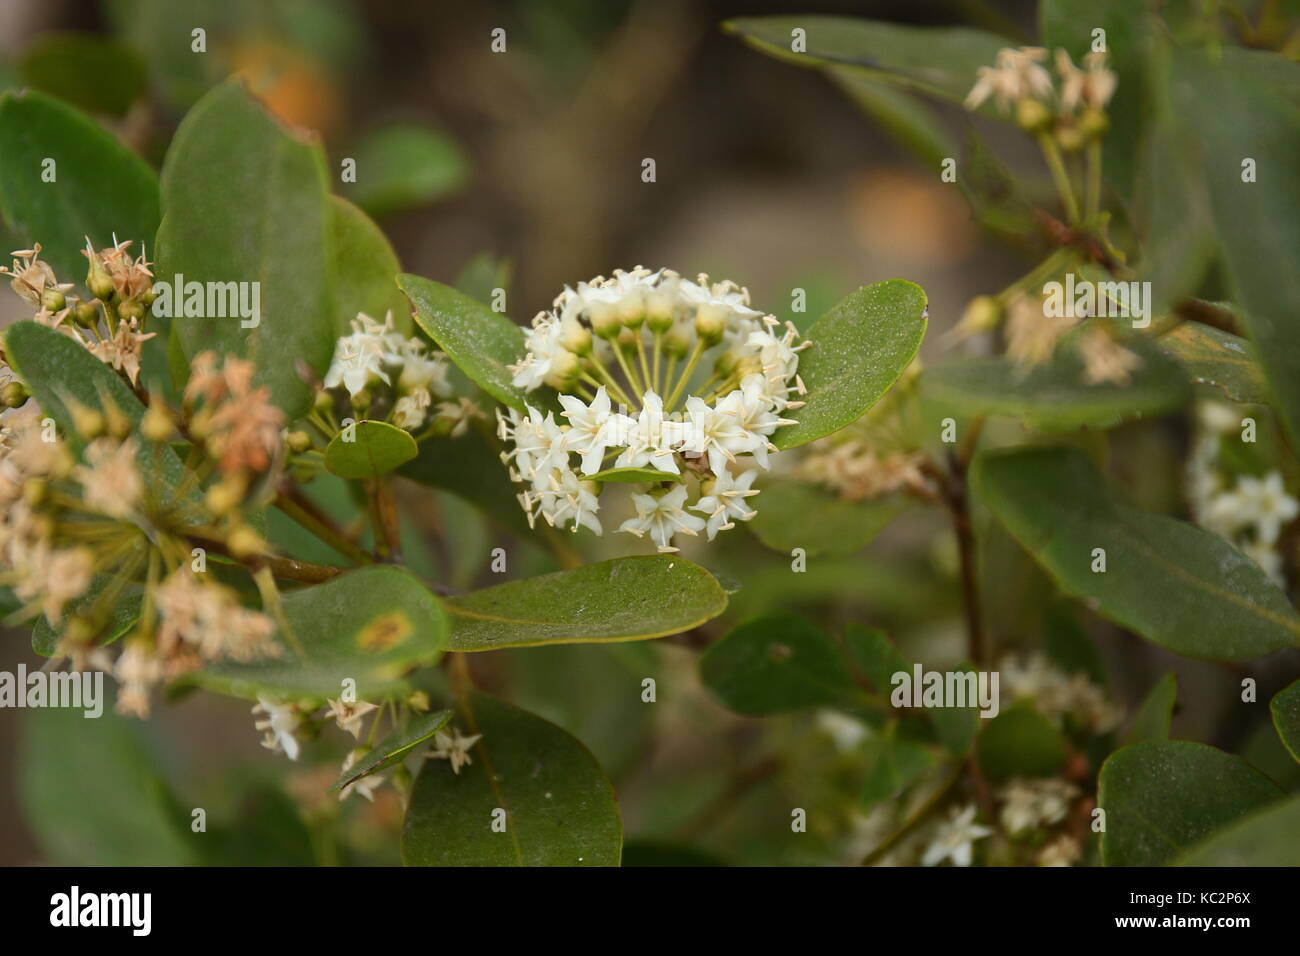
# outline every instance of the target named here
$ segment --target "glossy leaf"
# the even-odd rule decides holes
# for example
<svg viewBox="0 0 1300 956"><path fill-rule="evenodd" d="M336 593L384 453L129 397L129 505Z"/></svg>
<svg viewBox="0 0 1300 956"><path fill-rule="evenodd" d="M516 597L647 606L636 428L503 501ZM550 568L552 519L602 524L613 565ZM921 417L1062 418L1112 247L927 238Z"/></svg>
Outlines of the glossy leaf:
<svg viewBox="0 0 1300 956"><path fill-rule="evenodd" d="M676 556L653 555L618 558L524 580L508 582L444 601L451 623L449 650L469 652L560 643L644 640L683 632L717 616L726 608L726 596L716 579L702 568Z"/></svg>
<svg viewBox="0 0 1300 956"><path fill-rule="evenodd" d="M1241 820L1225 827L1193 846L1174 861L1176 865L1204 867L1300 867L1300 797L1292 797L1251 813Z"/></svg>
<svg viewBox="0 0 1300 956"><path fill-rule="evenodd" d="M360 312L382 322L387 312L391 312L396 330L409 335L412 328L409 303L395 283L401 269L397 256L388 240L376 224L359 208L339 197L331 197L332 245L331 273L334 277L338 320L335 333L341 337L351 332L351 323Z"/></svg>
<svg viewBox="0 0 1300 956"><path fill-rule="evenodd" d="M525 408L525 393L514 386L508 366L517 362L524 356L524 332L504 315L493 311L486 305L446 285L409 274L402 274L397 282L413 304L415 321L439 346L463 372L498 401L521 411Z"/></svg>
<svg viewBox="0 0 1300 956"><path fill-rule="evenodd" d="M1210 834L1281 798L1282 790L1240 758L1202 744L1183 741L1150 741L1122 748L1109 757L1100 771L1098 805L1106 812L1106 827L1101 840L1102 863L1109 866L1162 866Z"/></svg>
<svg viewBox="0 0 1300 956"><path fill-rule="evenodd" d="M366 479L375 478L393 471L416 457L418 453L417 443L409 432L382 421L363 420L355 423L352 442L345 440L346 430L341 432L331 440L325 451L325 465L330 472L345 479Z"/></svg>
<svg viewBox="0 0 1300 956"><path fill-rule="evenodd" d="M698 662L702 682L730 709L746 715L763 716L814 707L856 705L863 695L852 678L845 655L828 634L800 615L774 614L744 622L708 648Z"/></svg>
<svg viewBox="0 0 1300 956"><path fill-rule="evenodd" d="M1162 353L1179 364L1193 382L1217 387L1231 401L1247 404L1263 404L1270 400L1269 388L1247 340L1204 324L1186 321L1156 339L1155 343Z"/></svg>
<svg viewBox="0 0 1300 956"><path fill-rule="evenodd" d="M654 483L667 481L678 482L684 480L682 475L649 468L627 467L606 469L590 476L584 476L587 480L603 482L620 483Z"/></svg>
<svg viewBox="0 0 1300 956"><path fill-rule="evenodd" d="M402 677L412 669L434 664L446 645L447 621L435 596L409 572L392 566L371 566L348 572L320 584L285 594L282 611L303 653L301 657L282 632L277 640L282 646L281 656L244 663L223 660L185 678L195 684L238 697L309 698L317 700L339 696L345 679L354 679L358 698L374 701L403 688Z"/></svg>
<svg viewBox="0 0 1300 956"><path fill-rule="evenodd" d="M1279 404L1281 416L1293 440L1300 437L1300 319L1294 306L1300 299L1300 274L1293 266L1300 257L1300 179L1293 174L1296 155L1300 155L1300 114L1290 102L1254 82L1254 77L1188 56L1176 62L1171 86L1175 108L1187 116L1198 142L1227 273L1243 307L1246 326ZM1244 181L1243 158L1253 159L1256 171L1255 181Z"/></svg>
<svg viewBox="0 0 1300 956"><path fill-rule="evenodd" d="M1270 704L1270 710L1273 722L1279 736L1291 755L1300 763L1300 681L1296 681L1274 696Z"/></svg>
<svg viewBox="0 0 1300 956"><path fill-rule="evenodd" d="M869 763L861 794L861 803L867 807L896 797L937 765L936 756L921 743L897 736L897 724L891 724L887 730L868 743Z"/></svg>
<svg viewBox="0 0 1300 956"><path fill-rule="evenodd" d="M974 482L981 499L1067 594L1083 599L1098 613L1179 654L1215 660L1244 660L1300 643L1300 620L1287 600L1260 567L1219 536L1171 518L1139 511L1111 488L1081 452L1065 448L1027 448L981 456L974 467ZM1092 572L1097 547L1105 550L1106 572Z"/></svg>
<svg viewBox="0 0 1300 956"><path fill-rule="evenodd" d="M1175 674L1171 672L1164 675L1148 693L1132 719L1124 735L1123 744L1131 744L1149 740L1163 740L1169 738L1172 719L1176 702L1177 684Z"/></svg>
<svg viewBox="0 0 1300 956"><path fill-rule="evenodd" d="M1132 419L1161 414L1183 406L1190 397L1190 390L1179 368L1150 349L1144 349L1144 364L1128 384L1085 384L1082 365L1074 353L1064 348L1053 360L1026 370L1002 357L969 358L925 369L919 383L924 399L966 414L997 414L1016 418L1030 427L1047 431L1069 430L1083 426L1110 427Z"/></svg>
<svg viewBox="0 0 1300 956"><path fill-rule="evenodd" d="M114 602L106 622L98 633L96 641L97 646L105 646L122 637L138 620L143 602L143 595L133 588L134 593L129 592ZM34 623L31 642L33 651L45 657L53 656L63 635L62 627L52 626L43 614ZM73 601L65 610L63 619L64 623L94 604L96 600L114 580L112 575L103 574L95 576L85 594Z"/></svg>
<svg viewBox="0 0 1300 956"><path fill-rule="evenodd" d="M407 866L618 866L621 853L622 829L612 786L588 750L579 741L541 718L480 693L472 693L458 708L457 726L467 735L482 735L471 751L473 763L454 774L447 760L427 758L415 780L403 828L401 857ZM492 824L504 812L505 832L497 832Z"/></svg>
<svg viewBox="0 0 1300 956"><path fill-rule="evenodd" d="M259 104L236 79L212 89L186 116L174 136L164 164L162 180L164 219L158 234L156 279L171 282L179 273L189 283L258 283L260 317L184 316L173 321L186 357L211 350L252 360L257 366L256 382L270 387L272 401L292 419L306 411L313 396L298 367L300 361L322 376L333 355L338 324L330 274L333 214L328 192L323 152L318 141L285 127Z"/></svg>
<svg viewBox="0 0 1300 956"><path fill-rule="evenodd" d="M395 124L371 131L357 143L353 154L357 164L357 181L348 188L350 198L372 215L380 216L437 200L453 192L463 184L469 173L468 163L459 145L447 135L423 126L407 124Z"/></svg>
<svg viewBox="0 0 1300 956"><path fill-rule="evenodd" d="M771 438L774 445L783 449L801 445L829 434L856 420L885 394L915 358L927 326L927 305L925 293L915 283L894 279L863 286L847 296L811 326L806 336L815 344L800 355L799 373L807 388L806 405L790 414L798 423L778 429Z"/></svg>
<svg viewBox="0 0 1300 956"><path fill-rule="evenodd" d="M331 789L337 791L365 777L383 770L406 759L421 744L426 742L451 721L453 714L451 710L444 709L415 717L406 728L394 731L344 772Z"/></svg>
<svg viewBox="0 0 1300 956"><path fill-rule="evenodd" d="M1064 765L1068 752L1065 739L1054 723L1028 703L1017 703L985 722L975 744L977 759L984 772L995 781L1003 781L1016 777L1036 778L1052 776Z"/></svg>
<svg viewBox="0 0 1300 956"><path fill-rule="evenodd" d="M999 49L1010 44L1005 37L966 27L926 28L848 17L801 15L795 16L740 17L726 21L723 28L765 53L794 64L816 68L853 67L869 72L873 77L952 100L963 100L975 82L977 68L994 64ZM806 31L806 53L796 53L791 50L794 29Z"/></svg>
<svg viewBox="0 0 1300 956"><path fill-rule="evenodd" d="M159 222L159 192L157 176L147 164L96 123L77 110L45 94L29 91L0 93L0 197L0 211L26 247L37 241L42 244L42 257L52 265L60 281L84 283L88 264L82 253L88 235L97 249L110 246L115 232L120 241L134 240L132 251L138 253L143 242L150 247ZM45 159L54 159L55 182L42 181Z"/></svg>
<svg viewBox="0 0 1300 956"><path fill-rule="evenodd" d="M774 550L788 554L793 548L802 548L809 557L822 554L845 555L858 551L876 537L906 506L906 502L892 498L861 501L844 500L814 485L786 480L769 484L753 502L757 514L747 525L763 543Z"/></svg>

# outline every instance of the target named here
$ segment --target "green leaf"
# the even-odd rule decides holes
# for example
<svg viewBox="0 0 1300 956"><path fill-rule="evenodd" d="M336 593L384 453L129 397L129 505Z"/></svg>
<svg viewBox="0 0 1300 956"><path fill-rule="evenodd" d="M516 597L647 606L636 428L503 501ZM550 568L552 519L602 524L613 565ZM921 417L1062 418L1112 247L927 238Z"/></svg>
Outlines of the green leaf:
<svg viewBox="0 0 1300 956"><path fill-rule="evenodd" d="M860 796L861 803L865 807L896 797L937 765L937 761L933 753L919 742L897 737L897 724L890 724L886 731L869 742L870 761Z"/></svg>
<svg viewBox="0 0 1300 956"><path fill-rule="evenodd" d="M1136 509L1111 488L1081 452L1066 448L1025 448L983 455L975 461L974 484L982 500L1067 594L1083 599L1096 612L1177 653L1212 660L1248 660L1298 643L1300 620L1285 597L1257 565L1222 538L1194 526ZM1105 550L1106 572L1091 571L1097 547Z"/></svg>
<svg viewBox="0 0 1300 956"><path fill-rule="evenodd" d="M1300 179L1294 175L1295 156L1300 155L1300 111L1271 91L1254 85L1249 76L1187 56L1175 63L1172 89L1175 107L1188 119L1198 140L1224 263L1245 314L1245 322L1260 362L1279 402L1281 416L1293 440L1300 438L1300 319L1294 306L1300 301L1300 275L1293 266L1300 257ZM1246 157L1255 161L1257 182L1243 182L1243 161Z"/></svg>
<svg viewBox="0 0 1300 956"><path fill-rule="evenodd" d="M912 673L912 664L899 651L884 631L855 624L847 624L844 631L844 641L851 660L866 676L874 690L881 696L887 696L893 688L892 676L900 672Z"/></svg>
<svg viewBox="0 0 1300 956"><path fill-rule="evenodd" d="M444 601L451 623L449 650L469 652L560 643L644 640L684 632L723 613L727 599L717 580L705 570L679 557L655 555L619 558L519 581L511 581Z"/></svg>
<svg viewBox="0 0 1300 956"><path fill-rule="evenodd" d="M524 356L524 332L504 315L493 311L486 305L446 285L409 274L402 274L397 282L413 304L415 320L463 372L498 401L521 411L525 408L525 393L512 384L512 375L507 366L518 362Z"/></svg>
<svg viewBox="0 0 1300 956"><path fill-rule="evenodd" d="M375 478L393 471L416 457L418 453L417 443L411 434L400 428L382 421L363 420L355 423L354 441L346 441L342 431L331 440L325 451L325 465L330 472L345 479Z"/></svg>
<svg viewBox="0 0 1300 956"><path fill-rule="evenodd" d="M512 266L510 260L497 257L486 251L474 256L463 266L456 279L455 286L459 291L483 303L490 303L496 289L508 290L512 275Z"/></svg>
<svg viewBox="0 0 1300 956"><path fill-rule="evenodd" d="M106 646L124 635L138 620L143 602L143 595L137 592L127 594L115 601L109 614L107 622L99 631L96 640L96 646ZM46 617L42 615L35 622L32 633L32 650L45 657L53 657L63 636L63 628L50 625ZM69 621L72 616L83 612L94 604L96 600L115 579L111 574L101 574L94 577L86 592L74 601L65 609L63 621Z"/></svg>
<svg viewBox="0 0 1300 956"><path fill-rule="evenodd" d="M806 405L792 414L798 423L778 429L771 440L780 449L795 447L829 434L856 420L885 394L915 358L927 326L927 300L920 286L898 279L879 282L856 289L813 324L806 335L814 346L801 354L799 373L807 388Z"/></svg>
<svg viewBox="0 0 1300 956"><path fill-rule="evenodd" d="M380 216L437 200L459 189L468 177L469 169L467 159L458 144L447 135L423 126L400 124L385 127L368 133L355 147L357 178L348 190L351 199L372 215Z"/></svg>
<svg viewBox="0 0 1300 956"><path fill-rule="evenodd" d="M870 76L951 100L963 100L974 84L978 67L993 65L999 50L1010 43L1005 37L966 27L924 28L849 17L802 15L794 16L740 17L725 22L722 27L766 54L795 64L814 68L853 67L869 72ZM806 53L792 52L792 31L797 28L806 31Z"/></svg>
<svg viewBox="0 0 1300 956"><path fill-rule="evenodd" d="M1245 404L1263 404L1270 401L1269 389L1249 341L1207 325L1186 320L1157 338L1155 343L1162 353L1179 364L1193 382L1217 387L1229 400Z"/></svg>
<svg viewBox="0 0 1300 956"><path fill-rule="evenodd" d="M590 476L583 476L586 480L617 483L653 483L669 481L674 482L680 482L684 479L682 475L649 468L631 467L609 468Z"/></svg>
<svg viewBox="0 0 1300 956"><path fill-rule="evenodd" d="M856 68L830 68L825 72L864 112L873 119L903 147L918 155L923 161L937 169L945 158L958 156L957 143L937 118L932 108L911 92Z"/></svg>
<svg viewBox="0 0 1300 956"><path fill-rule="evenodd" d="M482 735L471 751L473 762L454 774L447 760L426 759L415 781L403 828L401 848L404 864L424 866L618 866L621 857L622 829L613 789L593 757L579 741L543 719L480 693L473 693L461 704L459 717L467 735ZM505 832L497 832L492 825L499 811L504 811Z"/></svg>
<svg viewBox="0 0 1300 956"><path fill-rule="evenodd" d="M449 723L453 715L451 710L443 709L416 717L406 728L394 731L344 772L330 790L337 791L365 777L381 771L408 758L416 747L428 740Z"/></svg>
<svg viewBox="0 0 1300 956"><path fill-rule="evenodd" d="M1154 686L1143 701L1124 734L1123 743L1127 745L1149 740L1161 740L1168 739L1177 695L1177 686L1175 674L1171 672L1164 675Z"/></svg>
<svg viewBox="0 0 1300 956"><path fill-rule="evenodd" d="M1102 428L1115 426L1127 420L1164 413L1183 406L1190 397L1190 388L1177 366L1148 348L1138 348L1145 362L1128 384L1085 384L1083 366L1072 350L1062 348L1052 360L1027 370L1002 357L970 358L925 369L918 384L924 399L956 408L966 415L989 414L1012 416L1032 428L1047 431L1063 431L1085 426Z"/></svg>
<svg viewBox="0 0 1300 956"><path fill-rule="evenodd" d="M491 437L471 428L463 437L432 439L419 443L417 457L403 466L399 472L402 476L425 485L445 489L478 508L489 518L520 537L532 538L534 534L516 496L518 491L499 457L500 451Z"/></svg>
<svg viewBox="0 0 1300 956"><path fill-rule="evenodd" d="M159 194L157 177L147 164L87 116L47 95L33 91L0 93L0 141L5 144L0 156L0 212L27 247L38 241L43 246L42 257L50 263L61 281L85 282L88 264L82 253L88 235L97 249L111 245L114 232L120 241L134 240L133 252L140 252L141 243L151 243L159 224ZM55 182L41 181L46 157L55 160Z"/></svg>
<svg viewBox="0 0 1300 956"><path fill-rule="evenodd" d="M333 212L329 199L323 151L317 141L281 125L236 79L215 87L185 116L173 139L164 164L162 179L164 218L158 234L157 280L171 282L180 274L186 283L257 282L260 297L258 325L245 328L241 316L176 317L173 324L188 358L208 349L253 360L257 367L256 383L269 386L272 401L292 420L308 410L313 396L298 367L300 360L319 375L325 373L333 354L338 324L329 270L332 257Z"/></svg>
<svg viewBox="0 0 1300 956"><path fill-rule="evenodd" d="M435 596L409 572L392 566L371 566L348 572L320 584L286 594L282 601L284 616L304 655L297 654L292 642L280 634L281 656L244 663L223 660L182 679L221 693L251 699L261 696L282 698L299 696L318 700L340 696L345 679L355 680L357 697L373 701L404 688L403 676L412 669L435 664L446 644L448 622Z"/></svg>
<svg viewBox="0 0 1300 956"><path fill-rule="evenodd" d="M23 712L16 784L25 822L42 849L46 862L71 866L176 866L194 862L190 850L168 820L168 791L157 771L158 759L147 739L147 724L115 715L107 690L111 682L104 679L103 712L97 719L86 719L81 710L65 708L33 708Z"/></svg>
<svg viewBox="0 0 1300 956"><path fill-rule="evenodd" d="M1038 778L1052 776L1063 766L1067 758L1067 744L1060 730L1027 701L1011 706L986 722L976 741L976 756L985 773L994 781L1004 781L1014 777Z"/></svg>
<svg viewBox="0 0 1300 956"><path fill-rule="evenodd" d="M1106 827L1101 840L1102 862L1108 866L1162 866L1208 835L1281 798L1283 791L1242 759L1202 744L1183 741L1148 741L1119 749L1107 759L1100 772L1098 804L1106 813Z"/></svg>
<svg viewBox="0 0 1300 956"><path fill-rule="evenodd" d="M802 616L787 614L774 614L744 622L708 648L698 660L701 680L728 708L741 714L763 716L821 706L852 706L860 703L863 695L852 678L844 655L832 638Z"/></svg>
<svg viewBox="0 0 1300 956"><path fill-rule="evenodd" d="M1193 846L1175 860L1175 865L1206 867L1300 867L1300 796L1292 798L1253 812L1243 819L1220 830Z"/></svg>
<svg viewBox="0 0 1300 956"><path fill-rule="evenodd" d="M17 66L27 84L90 112L123 116L134 102L145 93L146 67L141 57L127 45L111 38L75 33L48 33L40 36L25 50Z"/></svg>
<svg viewBox="0 0 1300 956"><path fill-rule="evenodd" d="M144 408L121 377L76 341L37 322L23 321L10 326L4 333L4 351L13 370L27 386L45 414L53 418L72 448L79 454L86 442L76 433L68 399L98 410L109 400L137 427L144 414ZM148 478L148 492L162 496L180 486L185 473L182 463L171 448L142 441L136 458L141 473Z"/></svg>
<svg viewBox="0 0 1300 956"><path fill-rule="evenodd" d="M788 554L795 548L803 548L808 556L823 554L844 555L855 553L876 537L907 505L900 499L880 499L864 501L850 501L839 498L814 485L782 479L762 489L762 494L755 502L757 514L747 525L768 548Z"/></svg>
<svg viewBox="0 0 1300 956"><path fill-rule="evenodd" d="M412 330L409 303L395 283L401 267L391 244L376 224L358 207L339 197L331 197L331 215L333 239L330 271L334 278L338 319L334 333L341 338L351 331L350 323L362 312L380 321L391 311L396 329L406 336Z"/></svg>
<svg viewBox="0 0 1300 956"><path fill-rule="evenodd" d="M1270 704L1270 710L1273 722L1278 734L1286 748L1295 759L1300 763L1300 681L1296 681L1274 696Z"/></svg>

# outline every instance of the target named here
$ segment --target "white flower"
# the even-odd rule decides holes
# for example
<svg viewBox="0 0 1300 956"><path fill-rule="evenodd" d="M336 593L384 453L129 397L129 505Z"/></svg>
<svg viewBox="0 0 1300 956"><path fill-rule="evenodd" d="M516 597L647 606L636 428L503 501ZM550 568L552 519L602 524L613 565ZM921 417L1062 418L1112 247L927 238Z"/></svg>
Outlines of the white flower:
<svg viewBox="0 0 1300 956"><path fill-rule="evenodd" d="M1043 825L1048 826L1064 820L1072 801L1079 795L1079 789L1068 781L1056 778L1038 780L1011 780L1001 794L1004 804L1001 813L1002 824L1008 833L1015 834Z"/></svg>
<svg viewBox="0 0 1300 956"><path fill-rule="evenodd" d="M582 480L575 472L567 468L556 468L551 471L548 477L549 487L543 490L535 490L533 494L540 507L541 514L554 526L563 527L566 522L571 523L572 530L576 532L580 526L585 526L598 535L602 535L602 527L596 516L600 506L595 492L596 484Z"/></svg>
<svg viewBox="0 0 1300 956"><path fill-rule="evenodd" d="M330 389L343 386L353 398L360 393L376 378L389 384L389 377L383 369L382 339L379 349L365 337L355 335L342 338L338 341L332 363L323 381L325 388Z"/></svg>
<svg viewBox="0 0 1300 956"><path fill-rule="evenodd" d="M745 499L760 492L750 487L759 472L752 470L743 471L737 478L724 467L716 471L709 494L703 496L692 506L692 510L708 515L707 524L707 536L710 541L714 539L718 531L732 528L731 517L746 522L757 513L746 505Z"/></svg>
<svg viewBox="0 0 1300 956"><path fill-rule="evenodd" d="M471 765L472 761L469 751L481 738L483 734L476 734L469 737L462 736L458 730L453 728L450 734L439 732L434 735L435 748L427 752L426 756L437 759L448 759L454 773L458 775L462 766Z"/></svg>
<svg viewBox="0 0 1300 956"><path fill-rule="evenodd" d="M511 409L503 416L498 409L498 435L504 441L514 441L513 451L503 453L503 460L512 462L524 480L532 481L552 468L563 464L567 456L563 448L564 434L560 427L555 423L553 413L548 412L544 418L538 409L526 405L526 415L522 416L517 410Z"/></svg>
<svg viewBox="0 0 1300 956"><path fill-rule="evenodd" d="M649 494L633 494L632 499L638 515L626 521L619 527L620 531L641 535L648 532L662 553L679 550L669 543L675 532L695 535L707 526L704 520L688 513L683 507L687 492L686 486L679 484L673 489L657 497Z"/></svg>
<svg viewBox="0 0 1300 956"><path fill-rule="evenodd" d="M611 402L604 386L600 386L589 405L574 396L562 394L558 397L570 426L563 437L566 451L579 453L582 460L581 469L583 474L590 475L601 471L606 447L623 445L636 423L627 416L611 412Z"/></svg>
<svg viewBox="0 0 1300 956"><path fill-rule="evenodd" d="M355 739L359 740L362 730L362 722L365 715L377 708L375 704L363 701L348 702L341 700L329 700L329 708L325 716L329 718L334 718L339 728L353 735Z"/></svg>
<svg viewBox="0 0 1300 956"><path fill-rule="evenodd" d="M397 350L398 363L402 366L396 387L401 391L408 392L423 390L439 398L449 398L453 390L448 378L449 366L445 356L439 352L429 352L422 341L415 338L401 340Z"/></svg>
<svg viewBox="0 0 1300 956"><path fill-rule="evenodd" d="M1280 587L1285 587L1285 578L1283 574L1283 563L1280 555L1272 545L1261 542L1248 542L1239 545L1240 551L1261 567L1269 578Z"/></svg>
<svg viewBox="0 0 1300 956"><path fill-rule="evenodd" d="M1077 839L1068 835L1061 835L1055 840L1043 847L1038 856L1037 861L1038 865L1044 867L1065 867L1070 866L1082 856L1082 848Z"/></svg>
<svg viewBox="0 0 1300 956"><path fill-rule="evenodd" d="M543 384L560 353L568 351L561 346L562 323L551 313L541 313L534 319L532 329L527 333L525 343L527 353L524 359L509 368L514 373L512 381L515 387L531 390Z"/></svg>
<svg viewBox="0 0 1300 956"><path fill-rule="evenodd" d="M126 518L130 516L143 493L144 485L137 464L138 442L133 438L120 442L107 438L99 438L92 442L84 452L85 464L73 468L73 477L81 483L84 500L89 507L111 517Z"/></svg>
<svg viewBox="0 0 1300 956"><path fill-rule="evenodd" d="M357 793L369 802L373 802L373 792L382 786L385 781L384 777L378 773L374 773L358 778L340 789L339 800L343 801L353 792ZM349 752L341 768L341 774L346 772L361 758L366 755L369 751L365 749L354 749Z"/></svg>
<svg viewBox="0 0 1300 956"><path fill-rule="evenodd" d="M397 427L412 433L423 424L427 417L427 412L432 400L429 392L423 388L419 388L397 400L392 415L392 423Z"/></svg>
<svg viewBox="0 0 1300 956"><path fill-rule="evenodd" d="M995 67L980 67L977 71L977 81L965 100L966 109L975 109L992 95L999 108L1004 112L1012 105L1026 98L1045 99L1052 93L1051 75L1040 64L1045 60L1047 51L1039 47L1022 47L1018 49L1006 48L999 50Z"/></svg>
<svg viewBox="0 0 1300 956"><path fill-rule="evenodd" d="M1235 529L1254 524L1257 534L1257 542L1270 545L1277 541L1282 525L1295 518L1300 511L1300 503L1285 493L1280 472L1275 470L1262 479L1247 475L1239 477L1235 489L1213 496L1207 510L1207 520L1215 525Z"/></svg>
<svg viewBox="0 0 1300 956"><path fill-rule="evenodd" d="M1105 66L1107 55L1104 51L1091 52L1084 57L1085 71L1075 68L1067 51L1059 48L1056 52L1056 63L1058 72L1062 78L1061 103L1065 109L1072 110L1081 104L1089 107L1102 108L1108 103L1116 88L1118 81L1116 75Z"/></svg>
<svg viewBox="0 0 1300 956"><path fill-rule="evenodd" d="M682 442L687 435L683 425L665 418L662 399L653 390L645 392L642 400L643 406L634 423L627 430L627 448L614 463L616 467L647 467L679 475L680 471L675 459L674 447Z"/></svg>
<svg viewBox="0 0 1300 956"><path fill-rule="evenodd" d="M264 731L263 746L275 752L283 752L292 760L296 760L300 752L300 746L295 734L302 722L302 717L297 707L291 704L283 704L271 701L264 697L259 697L257 705L251 709L253 714L264 713L266 718L255 722L255 729Z"/></svg>
<svg viewBox="0 0 1300 956"><path fill-rule="evenodd" d="M956 866L963 867L969 866L972 862L974 841L988 836L992 831L988 828L975 823L976 807L972 804L961 810L954 808L949 819L940 824L922 858L922 866L934 866L948 859Z"/></svg>
<svg viewBox="0 0 1300 956"><path fill-rule="evenodd" d="M862 741L866 739L870 731L867 725L853 717L838 711L824 709L817 712L816 719L818 728L832 739L838 751L847 752L855 750Z"/></svg>

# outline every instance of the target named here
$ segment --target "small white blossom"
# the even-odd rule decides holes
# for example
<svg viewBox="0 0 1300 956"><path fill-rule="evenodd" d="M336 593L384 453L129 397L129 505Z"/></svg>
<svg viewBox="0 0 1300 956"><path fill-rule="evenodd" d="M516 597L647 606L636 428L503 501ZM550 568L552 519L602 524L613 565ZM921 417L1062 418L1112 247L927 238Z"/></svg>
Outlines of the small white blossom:
<svg viewBox="0 0 1300 956"><path fill-rule="evenodd" d="M975 823L976 807L972 804L961 810L954 808L948 820L941 822L922 857L922 866L936 866L945 860L950 860L954 866L965 867L971 864L973 857L973 842L991 834L991 829Z"/></svg>
<svg viewBox="0 0 1300 956"><path fill-rule="evenodd" d="M266 718L254 722L255 729L264 732L263 746L274 752L284 752L290 760L297 760L300 752L300 745L295 735L302 722L302 715L295 705L275 702L260 696L257 703L252 709L253 714L264 713Z"/></svg>
<svg viewBox="0 0 1300 956"><path fill-rule="evenodd" d="M462 766L467 766L473 763L469 750L482 738L482 734L477 734L467 737L462 736L459 730L453 728L450 734L441 732L436 733L434 739L435 747L426 754L429 758L440 759L448 759L454 773L458 775Z"/></svg>
<svg viewBox="0 0 1300 956"><path fill-rule="evenodd" d="M716 472L709 494L703 496L690 509L708 516L706 529L708 539L713 541L718 531L730 529L733 525L731 518L747 522L757 513L746 504L746 498L759 494L757 489L750 488L759 472L748 470L735 477L724 467Z"/></svg>
<svg viewBox="0 0 1300 956"><path fill-rule="evenodd" d="M674 489L658 496L646 494L633 494L632 499L637 511L636 517L626 520L618 530L640 535L648 533L661 552L671 552L679 550L670 544L672 536L678 532L695 535L707 526L704 520L688 513L683 507L687 492L685 486L677 485Z"/></svg>

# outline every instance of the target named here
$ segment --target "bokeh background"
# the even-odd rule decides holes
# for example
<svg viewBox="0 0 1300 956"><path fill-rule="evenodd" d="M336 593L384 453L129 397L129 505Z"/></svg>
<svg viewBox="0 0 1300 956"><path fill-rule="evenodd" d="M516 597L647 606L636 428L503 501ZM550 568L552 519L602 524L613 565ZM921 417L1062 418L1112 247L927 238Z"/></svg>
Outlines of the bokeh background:
<svg viewBox="0 0 1300 956"><path fill-rule="evenodd" d="M822 77L761 56L718 28L728 16L816 10L917 24L968 23L1027 37L1033 34L1033 3L962 0L797 3L793 0L548 0L451 3L398 0L126 0L117 3L0 0L0 84L60 87L47 55L73 33L97 39L85 53L104 76L102 119L156 165L183 111L211 82L241 71L283 118L321 131L335 174L346 156L385 174L337 189L365 206L387 231L406 270L450 283L476 270L508 281L510 315L525 322L569 283L639 264L730 277L750 288L756 305L786 318L793 288L806 289L812 316L863 283L899 276L920 283L929 295L931 330L922 356L931 359L972 295L995 291L1025 270L1028 260L979 231L957 189L898 147ZM726 715L698 686L692 647L708 633L640 645L538 649L474 661L482 684L566 726L593 748L616 783L631 849L647 860L667 846L689 843L727 862L851 862L864 852L853 801L854 770L835 740L848 729L828 715L757 722ZM184 801L230 823L231 856L282 862L394 862L400 809L391 790L374 805L339 807L324 791L335 777L343 743L322 744L321 764L292 765L261 750L245 703L197 694L158 709L150 725L117 727L110 746L77 747L75 727L23 727L27 714L0 710L0 863L173 862L180 852L151 807L149 774L161 772ZM940 522L921 514L898 522L865 552L822 564L791 587L788 560L736 531L710 563L744 584L722 626L762 609L815 607L818 616L883 625L911 652L934 662L961 656L952 546ZM1221 668L1181 660L1092 623L1111 668L1114 696L1129 702L1166 669L1178 670L1184 699L1231 700L1236 678ZM985 563L988 615L1003 646L1030 640L1049 614L1038 575L1007 542L991 542ZM455 587L476 583L499 536L450 496L417 507L417 523L443 532L420 560ZM1134 447L1132 475L1156 500L1176 498L1173 457L1181 436L1145 433ZM1231 739L1235 730L1209 707L1178 715L1180 731L1199 739ZM16 631L0 643L0 668L40 664ZM1030 159L1011 130L985 130L1013 167ZM805 806L818 822L803 840L788 833L789 806ZM661 701L651 708L638 702L641 675L658 674ZM148 96L113 99L137 73L146 77ZM0 323L24 316L21 301L0 298ZM207 29L208 54L188 50L193 25ZM942 120L956 130L974 120L951 108ZM84 823L88 806L109 807L105 822ZM507 52L489 49L494 28L506 29ZM545 569L545 556L523 554L520 567ZM655 159L656 182L641 180L643 159Z"/></svg>

